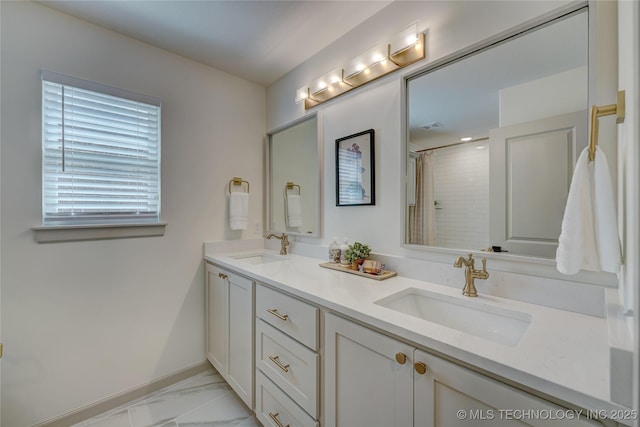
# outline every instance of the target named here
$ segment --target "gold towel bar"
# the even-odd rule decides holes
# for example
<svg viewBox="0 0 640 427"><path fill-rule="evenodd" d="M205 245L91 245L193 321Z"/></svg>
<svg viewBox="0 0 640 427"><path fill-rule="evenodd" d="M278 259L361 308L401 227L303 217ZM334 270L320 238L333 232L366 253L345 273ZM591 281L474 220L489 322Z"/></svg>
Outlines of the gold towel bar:
<svg viewBox="0 0 640 427"><path fill-rule="evenodd" d="M619 124L624 122L625 116L625 91L623 90L617 93L617 103L599 107L594 105L591 108L591 126L589 144L589 161L593 161L595 158L596 147L598 143L598 118L601 117L615 114L617 116L616 123Z"/></svg>
<svg viewBox="0 0 640 427"><path fill-rule="evenodd" d="M231 193L231 185L238 186L242 185L242 183L246 183L247 185L247 193L251 192L250 191L250 186L249 182L239 177L234 177L229 183L229 193Z"/></svg>
<svg viewBox="0 0 640 427"><path fill-rule="evenodd" d="M292 182L287 182L285 192L286 194L286 190L291 190L295 187L297 187L299 195L301 194L301 186Z"/></svg>

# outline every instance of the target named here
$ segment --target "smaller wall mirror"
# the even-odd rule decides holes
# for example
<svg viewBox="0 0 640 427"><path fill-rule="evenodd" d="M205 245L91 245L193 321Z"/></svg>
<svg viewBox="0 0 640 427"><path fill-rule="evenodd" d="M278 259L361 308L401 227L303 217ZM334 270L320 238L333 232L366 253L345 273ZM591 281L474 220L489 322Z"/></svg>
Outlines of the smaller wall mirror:
<svg viewBox="0 0 640 427"><path fill-rule="evenodd" d="M269 163L268 219L269 231L294 235L320 236L320 172L318 136L318 123L317 116L315 115L269 134L268 149Z"/></svg>

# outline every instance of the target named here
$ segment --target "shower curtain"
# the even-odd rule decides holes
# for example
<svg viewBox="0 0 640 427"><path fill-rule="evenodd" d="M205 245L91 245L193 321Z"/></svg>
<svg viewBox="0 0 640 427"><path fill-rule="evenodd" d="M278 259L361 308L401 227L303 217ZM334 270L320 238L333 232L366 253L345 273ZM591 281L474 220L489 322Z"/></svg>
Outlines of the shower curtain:
<svg viewBox="0 0 640 427"><path fill-rule="evenodd" d="M416 197L414 211L411 219L410 242L414 244L429 245L436 245L435 210L435 189L434 191L433 151L421 152L416 161Z"/></svg>

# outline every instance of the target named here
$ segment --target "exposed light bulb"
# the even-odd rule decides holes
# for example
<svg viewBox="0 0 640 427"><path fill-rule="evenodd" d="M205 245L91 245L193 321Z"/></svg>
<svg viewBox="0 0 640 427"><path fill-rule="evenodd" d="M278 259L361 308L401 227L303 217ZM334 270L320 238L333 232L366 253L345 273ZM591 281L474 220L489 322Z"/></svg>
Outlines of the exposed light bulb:
<svg viewBox="0 0 640 427"><path fill-rule="evenodd" d="M302 87L304 88L299 88L296 92L295 103L299 103L303 101L309 97L309 89L306 87Z"/></svg>

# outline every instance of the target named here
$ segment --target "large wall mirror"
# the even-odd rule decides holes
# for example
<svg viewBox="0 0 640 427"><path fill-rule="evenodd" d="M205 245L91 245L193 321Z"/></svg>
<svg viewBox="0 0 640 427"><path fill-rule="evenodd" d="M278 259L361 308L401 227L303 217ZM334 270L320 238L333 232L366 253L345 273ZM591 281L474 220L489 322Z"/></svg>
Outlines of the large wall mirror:
<svg viewBox="0 0 640 427"><path fill-rule="evenodd" d="M431 68L407 79L407 178L405 244L477 251L490 250L529 257L554 258L564 209L575 162L581 150L587 145L588 71L588 11L586 7L506 40Z"/></svg>
<svg viewBox="0 0 640 427"><path fill-rule="evenodd" d="M320 172L318 134L318 117L314 115L310 117L269 134L268 147L269 165L268 192L269 216L268 221L270 232L285 232L293 235L320 236Z"/></svg>

